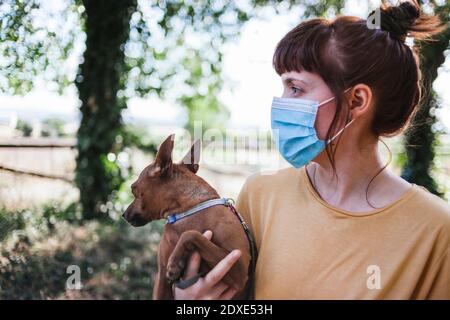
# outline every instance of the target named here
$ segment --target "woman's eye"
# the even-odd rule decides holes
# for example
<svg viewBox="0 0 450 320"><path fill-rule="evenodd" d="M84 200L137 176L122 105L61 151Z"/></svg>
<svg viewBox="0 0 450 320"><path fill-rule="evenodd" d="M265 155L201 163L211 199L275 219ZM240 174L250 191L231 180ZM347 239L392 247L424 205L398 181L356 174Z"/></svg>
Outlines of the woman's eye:
<svg viewBox="0 0 450 320"><path fill-rule="evenodd" d="M298 94L303 92L304 91L300 88L296 87L291 87L291 90L294 95Z"/></svg>

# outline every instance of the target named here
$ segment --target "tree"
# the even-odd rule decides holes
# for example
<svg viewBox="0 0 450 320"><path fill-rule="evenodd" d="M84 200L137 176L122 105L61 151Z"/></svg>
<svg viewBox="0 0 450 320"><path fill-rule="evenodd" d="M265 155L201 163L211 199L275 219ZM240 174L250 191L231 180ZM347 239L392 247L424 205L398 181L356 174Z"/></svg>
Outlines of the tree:
<svg viewBox="0 0 450 320"><path fill-rule="evenodd" d="M173 85L184 91L181 95L174 95L175 100L187 107L190 113L199 108L203 109L205 99L209 108L218 114L225 109L216 97L221 87L220 74L222 55L220 51L223 42L237 34L239 23L248 19L247 15L231 2L206 1L200 2L161 1L157 5L149 6L147 2L134 0L120 1L98 0L83 0L86 43L84 58L77 77L77 87L80 94L82 118L78 136L77 184L81 192L80 196L85 218L95 218L100 211L107 211L105 204L123 182L123 172L116 162L112 161L107 155L119 153L122 146L117 141L122 127L121 112L126 106L126 100L131 96L136 94L144 96L150 93L156 93L161 97L167 97ZM186 42L186 35L199 33L208 40L209 51ZM164 66L171 57L171 51L181 51L182 55L165 71ZM158 32L163 36L157 46L154 35ZM227 22L224 17L230 14L234 16ZM184 79L176 79L184 72Z"/></svg>
<svg viewBox="0 0 450 320"><path fill-rule="evenodd" d="M438 68L445 62L445 56L444 52L448 49L450 38L450 27L434 38L434 41L426 43L421 46L421 65L423 76L423 85L424 97L421 102L418 111L405 135L404 143L407 157L407 161L402 170L402 177L409 181L425 187L431 192L439 196L443 195L432 176L431 171L435 155L436 137L437 131L432 127L437 122L434 112L439 106L437 95L432 87L433 83L438 75ZM446 2L442 5L438 5L433 1L435 7L435 11L440 17L442 22L448 25L450 14L450 3Z"/></svg>
<svg viewBox="0 0 450 320"><path fill-rule="evenodd" d="M121 114L128 98L135 95L142 96L153 94L182 104L187 107L190 115L207 116L209 125L214 125L209 113L224 114L226 110L216 97L222 86L221 73L222 54L221 49L224 42L236 36L242 23L250 16L233 2L208 0L200 1L175 1L171 0L152 2L133 0L110 1L106 0L68 0L61 2L66 6L55 15L52 7L45 13L54 23L49 25L40 13L49 3L41 0L5 0L0 6L2 29L0 35L0 52L5 62L0 73L0 90L12 93L24 93L32 89L36 78L43 75L45 84L55 83L59 90L72 83L76 84L80 100L81 122L77 136L78 148L76 180L85 219L97 218L99 213L108 211L107 203L123 181L126 169L119 166L116 156L123 147L124 138ZM83 31L85 36L85 48L76 76L60 67L74 51ZM71 30L63 33L65 22L77 21ZM192 43L193 35L202 40L198 43ZM192 124L192 116L187 127Z"/></svg>
<svg viewBox="0 0 450 320"><path fill-rule="evenodd" d="M80 198L84 211L84 218L96 218L100 211L105 212L105 204L113 192L119 188L122 181L122 172L117 163L108 158L108 154L118 152L116 141L122 126L121 112L126 106L125 100L117 95L118 91L123 88L123 75L125 68L125 57L123 48L129 37L129 23L131 15L136 9L136 0L111 1L107 0L83 0L84 14L84 26L86 34L86 47L76 80L76 84L81 102L80 110L82 115L80 126L77 135L77 146L78 154L77 158L76 181L77 185L80 190Z"/></svg>

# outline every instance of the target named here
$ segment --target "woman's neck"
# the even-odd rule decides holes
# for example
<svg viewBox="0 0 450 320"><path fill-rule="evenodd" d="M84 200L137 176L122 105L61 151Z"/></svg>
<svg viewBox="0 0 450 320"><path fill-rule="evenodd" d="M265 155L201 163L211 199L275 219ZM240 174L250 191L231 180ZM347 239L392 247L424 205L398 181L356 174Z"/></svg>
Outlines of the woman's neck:
<svg viewBox="0 0 450 320"><path fill-rule="evenodd" d="M337 177L334 174L330 161L326 155L317 161L307 165L306 170L312 184L319 196L328 203L338 208L350 211L359 212L367 212L386 205L395 200L411 185L385 168L379 174L377 174L385 165L378 151L378 143L372 144L367 144L357 151L341 149L335 156L335 165ZM368 193L368 202L366 198L366 189Z"/></svg>

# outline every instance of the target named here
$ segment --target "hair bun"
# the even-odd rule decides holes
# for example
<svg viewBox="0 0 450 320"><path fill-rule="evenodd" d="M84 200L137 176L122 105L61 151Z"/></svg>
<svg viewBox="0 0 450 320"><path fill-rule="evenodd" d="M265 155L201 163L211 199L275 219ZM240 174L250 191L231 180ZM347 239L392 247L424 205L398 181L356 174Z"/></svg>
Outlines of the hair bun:
<svg viewBox="0 0 450 320"><path fill-rule="evenodd" d="M446 29L446 25L441 23L438 16L434 15L426 15L421 12L420 6L416 0L409 0L401 2L398 6L390 6L384 2L380 7L380 17L381 23L380 28L388 32L392 37L404 42L407 36L411 36L418 40L426 39L433 35L441 32Z"/></svg>
<svg viewBox="0 0 450 320"><path fill-rule="evenodd" d="M419 18L421 13L418 4L408 1L402 3L398 6L389 6L383 5L380 7L381 19L381 29L382 29L388 32L393 36L403 41L416 22Z"/></svg>

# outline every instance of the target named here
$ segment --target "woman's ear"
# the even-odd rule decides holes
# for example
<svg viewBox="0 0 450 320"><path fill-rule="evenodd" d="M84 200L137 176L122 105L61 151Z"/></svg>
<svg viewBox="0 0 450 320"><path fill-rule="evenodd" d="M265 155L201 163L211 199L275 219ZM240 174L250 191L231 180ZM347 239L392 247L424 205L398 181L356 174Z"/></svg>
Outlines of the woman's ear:
<svg viewBox="0 0 450 320"><path fill-rule="evenodd" d="M348 106L351 111L352 115L352 119L357 118L364 114L368 112L372 103L373 97L371 88L365 84L356 84L347 95Z"/></svg>

